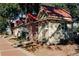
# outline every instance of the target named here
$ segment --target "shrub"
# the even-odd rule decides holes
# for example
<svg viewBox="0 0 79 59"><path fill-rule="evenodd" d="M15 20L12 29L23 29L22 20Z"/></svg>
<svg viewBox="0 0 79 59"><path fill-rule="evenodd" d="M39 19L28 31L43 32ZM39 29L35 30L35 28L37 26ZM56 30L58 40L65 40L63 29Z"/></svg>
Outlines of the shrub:
<svg viewBox="0 0 79 59"><path fill-rule="evenodd" d="M6 28L7 24L6 19L5 19L1 17L0 18L0 33L2 33L6 31Z"/></svg>

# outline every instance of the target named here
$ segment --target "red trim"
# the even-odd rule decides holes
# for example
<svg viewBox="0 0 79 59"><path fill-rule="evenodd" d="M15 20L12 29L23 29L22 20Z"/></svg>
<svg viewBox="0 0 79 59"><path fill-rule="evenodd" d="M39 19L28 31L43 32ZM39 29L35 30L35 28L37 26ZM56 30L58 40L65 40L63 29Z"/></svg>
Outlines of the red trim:
<svg viewBox="0 0 79 59"><path fill-rule="evenodd" d="M37 17L32 15L33 14L29 13L28 16L34 20L36 20Z"/></svg>

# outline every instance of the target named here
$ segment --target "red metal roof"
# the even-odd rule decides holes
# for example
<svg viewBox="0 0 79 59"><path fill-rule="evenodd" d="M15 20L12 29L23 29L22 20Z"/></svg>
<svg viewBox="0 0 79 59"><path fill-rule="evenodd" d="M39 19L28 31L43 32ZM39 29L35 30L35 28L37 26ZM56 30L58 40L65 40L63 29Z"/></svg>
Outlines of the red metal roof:
<svg viewBox="0 0 79 59"><path fill-rule="evenodd" d="M53 9L54 12L62 16L63 16L66 21L72 21L72 18L69 12L64 9L59 8L57 9Z"/></svg>
<svg viewBox="0 0 79 59"><path fill-rule="evenodd" d="M71 17L70 12L62 8L54 7L47 6L43 6L45 11L47 10L51 11L52 15L54 13L59 15L65 19L67 21L73 22L72 21L72 15ZM31 16L32 19L36 19L36 16L34 16L30 14L28 14L30 18Z"/></svg>
<svg viewBox="0 0 79 59"><path fill-rule="evenodd" d="M53 9L54 12L64 17L66 21L72 21L72 18L69 12L64 9L60 8L56 8L58 9Z"/></svg>
<svg viewBox="0 0 79 59"><path fill-rule="evenodd" d="M71 17L70 12L62 8L56 7L47 6L43 5L44 10L47 10L52 12L53 15L53 13L65 18L66 21L72 21L72 15Z"/></svg>
<svg viewBox="0 0 79 59"><path fill-rule="evenodd" d="M53 10L56 14L57 13L63 16L64 17L71 17L69 14L64 11L60 9L55 9Z"/></svg>

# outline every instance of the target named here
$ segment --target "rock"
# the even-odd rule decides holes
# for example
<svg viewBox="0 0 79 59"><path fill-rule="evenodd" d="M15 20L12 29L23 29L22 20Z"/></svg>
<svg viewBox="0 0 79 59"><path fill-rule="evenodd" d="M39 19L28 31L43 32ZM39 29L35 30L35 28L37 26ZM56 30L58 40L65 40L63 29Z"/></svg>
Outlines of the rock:
<svg viewBox="0 0 79 59"><path fill-rule="evenodd" d="M22 44L18 42L16 44L15 42L12 46L16 48L22 46Z"/></svg>
<svg viewBox="0 0 79 59"><path fill-rule="evenodd" d="M22 47L25 47L31 45L29 44L33 44L33 42L29 41L24 41L26 42L22 42Z"/></svg>
<svg viewBox="0 0 79 59"><path fill-rule="evenodd" d="M21 45L26 45L34 43L31 41L26 41L21 43L23 44Z"/></svg>

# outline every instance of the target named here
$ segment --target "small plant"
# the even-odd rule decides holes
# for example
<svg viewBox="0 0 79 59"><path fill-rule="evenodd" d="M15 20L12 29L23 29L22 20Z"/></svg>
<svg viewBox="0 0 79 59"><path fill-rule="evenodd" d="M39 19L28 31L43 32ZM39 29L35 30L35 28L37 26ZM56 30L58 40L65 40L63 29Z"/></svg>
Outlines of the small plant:
<svg viewBox="0 0 79 59"><path fill-rule="evenodd" d="M1 16L0 19L0 33L5 33L7 24L6 19L3 19Z"/></svg>
<svg viewBox="0 0 79 59"><path fill-rule="evenodd" d="M79 32L79 26L77 29L77 32Z"/></svg>

